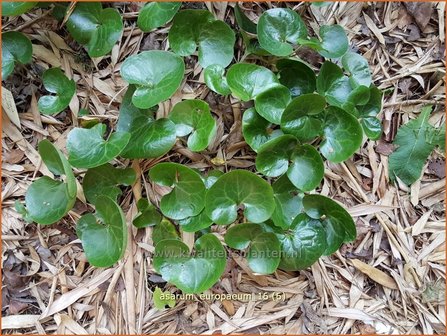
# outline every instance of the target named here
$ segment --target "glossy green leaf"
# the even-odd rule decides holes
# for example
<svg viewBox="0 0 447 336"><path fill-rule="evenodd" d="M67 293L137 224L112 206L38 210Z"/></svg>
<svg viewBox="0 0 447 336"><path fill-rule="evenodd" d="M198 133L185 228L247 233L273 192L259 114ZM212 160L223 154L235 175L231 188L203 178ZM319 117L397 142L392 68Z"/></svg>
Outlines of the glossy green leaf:
<svg viewBox="0 0 447 336"><path fill-rule="evenodd" d="M274 233L266 232L259 235L252 241L248 250L247 251L247 259L250 269L254 272L258 274L270 274L276 271L278 267L280 260L281 253L280 252L280 243L277 237Z"/></svg>
<svg viewBox="0 0 447 336"><path fill-rule="evenodd" d="M43 176L32 183L26 192L25 199L27 217L40 224L45 225L52 224L60 219L67 214L74 204L76 199L76 183L74 175L68 162L62 153L57 149L47 140L42 140L39 144L39 153L50 171L54 174L60 176L65 175L65 182L53 179L47 176Z"/></svg>
<svg viewBox="0 0 447 336"><path fill-rule="evenodd" d="M313 194L315 195L306 195L303 199L303 207L306 214L311 218L319 220L322 224L326 233L326 237L327 247L323 254L328 256L338 250L342 243L353 241L356 237L356 227L352 218L346 210L336 202L329 198L324 196Z"/></svg>
<svg viewBox="0 0 447 336"><path fill-rule="evenodd" d="M261 56L270 56L271 54L267 51L262 48L261 47L259 42L257 38L254 38L244 31L240 31L240 33L243 39L244 43L246 47L245 52L246 55L252 55L250 54Z"/></svg>
<svg viewBox="0 0 447 336"><path fill-rule="evenodd" d="M355 87L350 93L347 98L346 102L343 104L342 108L346 111L357 117L359 116L359 113L357 108L358 106L362 106L366 104L370 98L370 88L362 85Z"/></svg>
<svg viewBox="0 0 447 336"><path fill-rule="evenodd" d="M14 16L23 14L27 12L34 7L37 3L38 2L26 2L6 1L2 1L2 16ZM5 79L4 76L3 79Z"/></svg>
<svg viewBox="0 0 447 336"><path fill-rule="evenodd" d="M253 64L243 63L237 63L230 67L227 73L227 83L234 96L244 101L248 101L255 98L259 94L273 87L277 86L279 82L275 74L267 68Z"/></svg>
<svg viewBox="0 0 447 336"><path fill-rule="evenodd" d="M173 284L185 293L200 293L212 287L219 279L225 269L226 261L226 255L225 250L217 237L212 234L205 234L198 239L195 244L195 255L191 256L188 248L183 242L176 240L165 240L160 242L156 245L154 258L153 261L154 267L162 276L165 281Z"/></svg>
<svg viewBox="0 0 447 336"><path fill-rule="evenodd" d="M281 56L285 56L290 55L293 51L293 47L289 43L296 45L299 39L307 37L307 32L306 25L298 14L290 9L286 8L274 8L266 11L261 15L257 27L257 31L258 37L261 47L274 55Z"/></svg>
<svg viewBox="0 0 447 336"><path fill-rule="evenodd" d="M208 67L204 70L204 77L206 85L213 91L221 95L225 96L231 94L231 90L228 86L227 81L225 75L225 71L223 67L219 65L215 64Z"/></svg>
<svg viewBox="0 0 447 336"><path fill-rule="evenodd" d="M215 20L212 13L206 10L183 10L176 14L173 20L173 24L169 32L168 39L169 37L169 43L174 52L182 56L188 56L194 53L197 48L197 43L201 31L206 24Z"/></svg>
<svg viewBox="0 0 447 336"><path fill-rule="evenodd" d="M8 32L2 33L2 80L5 80L13 71L16 63L26 64L32 61L32 45L29 39L23 34L19 32L10 31L12 32ZM2 5L6 4L3 1Z"/></svg>
<svg viewBox="0 0 447 336"><path fill-rule="evenodd" d="M289 228L296 216L301 212L302 208L302 199L304 194L297 189L290 181L287 175L282 175L278 180L273 183L272 187L274 192L274 196L276 205L274 213L272 215L271 219L275 225L284 229Z"/></svg>
<svg viewBox="0 0 447 336"><path fill-rule="evenodd" d="M321 184L324 174L324 166L322 158L316 149L312 146L304 143L303 145L297 146L291 154L290 159L291 163L287 173L289 179L298 189L305 191L311 191Z"/></svg>
<svg viewBox="0 0 447 336"><path fill-rule="evenodd" d="M316 76L314 72L308 65L301 61L293 59L279 59L276 65L278 69L278 77L281 84L289 88L292 98L305 94L309 93L313 93L316 89Z"/></svg>
<svg viewBox="0 0 447 336"><path fill-rule="evenodd" d="M161 310L165 309L167 307L173 308L174 307L176 303L175 299L175 295L168 291L163 291L158 287L156 287L153 294L153 299L155 308Z"/></svg>
<svg viewBox="0 0 447 336"><path fill-rule="evenodd" d="M281 130L277 129L272 129L273 125L268 121L259 115L254 108L250 108L245 111L243 115L242 124L242 132L245 140L250 147L256 152L263 144L272 139L283 134Z"/></svg>
<svg viewBox="0 0 447 336"><path fill-rule="evenodd" d="M77 128L72 129L68 134L66 147L69 154L69 161L71 165L80 168L91 168L100 166L110 161L120 154L129 142L130 137L130 133L126 132L115 132L110 135L107 140L104 137L107 126L104 124L98 124L89 129Z"/></svg>
<svg viewBox="0 0 447 336"><path fill-rule="evenodd" d="M320 151L326 159L332 162L337 163L347 160L350 157L359 149L362 143L363 134L362 127L354 116L345 111L335 107L330 107L327 111L323 127L323 132L324 138L320 145Z"/></svg>
<svg viewBox="0 0 447 336"><path fill-rule="evenodd" d="M256 169L263 174L270 177L277 177L287 172L289 165L290 155L298 145L298 141L293 135L282 135L269 141L260 147L256 159Z"/></svg>
<svg viewBox="0 0 447 336"><path fill-rule="evenodd" d="M160 203L160 209L164 215L172 219L179 220L198 215L204 207L205 195L205 185L199 174L193 170L183 165L174 163L159 163L150 170L149 176L152 181L160 185L174 188L171 192L163 196Z"/></svg>
<svg viewBox="0 0 447 336"><path fill-rule="evenodd" d="M215 136L216 132L216 123L211 114L209 106L207 103L201 100L191 99L193 100L185 100L176 104L169 114L169 119L175 124L177 136L181 137L189 135L187 143L189 149L193 151L202 151L209 145Z"/></svg>
<svg viewBox="0 0 447 336"><path fill-rule="evenodd" d="M248 221L255 223L260 223L270 218L275 206L272 188L267 182L253 173L242 170L234 170L221 176L208 191L206 195L205 208L206 214L217 224L225 225L234 222L237 218L238 208L242 206L244 215Z"/></svg>
<svg viewBox="0 0 447 336"><path fill-rule="evenodd" d="M174 17L173 24L168 35L170 45L174 52L182 56L188 56L194 53L198 44L198 56L200 65L205 68L209 66L217 64L223 67L229 66L233 58L233 49L235 42L235 35L231 28L224 22L219 20L215 20L212 14L205 10L182 10Z"/></svg>
<svg viewBox="0 0 447 336"><path fill-rule="evenodd" d="M120 39L123 29L123 23L120 13L115 8L107 8L103 9L100 2L77 2L75 8L69 17L66 23L68 30L75 40L85 47L90 57L100 57L105 55L111 51L116 42Z"/></svg>
<svg viewBox="0 0 447 336"><path fill-rule="evenodd" d="M124 254L127 243L127 227L125 218L122 210L113 200L105 196L98 197L95 205L96 213L94 214L89 213L81 217L77 223L76 232L82 243L87 259L91 265L98 267L109 267L116 263Z"/></svg>
<svg viewBox="0 0 447 336"><path fill-rule="evenodd" d="M252 34L257 34L257 25L249 19L236 2L234 9L234 12L236 20L237 23L240 28L245 31Z"/></svg>
<svg viewBox="0 0 447 336"><path fill-rule="evenodd" d="M141 109L150 108L167 99L173 95L179 87L183 79L185 68L183 59L179 56L167 51L153 50L142 52L136 55L130 56L126 58L121 67L121 77L130 84L135 84L136 88L132 97L132 103L137 107Z"/></svg>
<svg viewBox="0 0 447 336"><path fill-rule="evenodd" d="M181 6L181 2L150 2L145 4L143 8L139 11L137 22L138 27L144 32L148 32L156 28L160 27L164 25L172 19L177 12Z"/></svg>
<svg viewBox="0 0 447 336"><path fill-rule="evenodd" d="M196 216L189 217L178 221L178 223L183 231L186 232L196 232L205 229L209 227L213 224L213 221L206 215L205 211L201 210L203 211L201 212Z"/></svg>
<svg viewBox="0 0 447 336"><path fill-rule="evenodd" d="M317 89L318 93L324 96L329 104L335 106L342 107L347 101L350 94L352 90L349 79L348 77L344 75L342 69L332 62L326 61L322 66L319 74L317 78Z"/></svg>
<svg viewBox="0 0 447 336"><path fill-rule="evenodd" d="M55 114L64 110L69 104L76 91L76 86L74 81L67 78L60 68L52 68L45 71L42 77L43 84L46 90L56 95L47 95L40 98L38 102L38 108L41 113L46 114Z"/></svg>
<svg viewBox="0 0 447 336"><path fill-rule="evenodd" d="M316 188L320 183L324 174L324 168L322 159L320 155L313 146L305 144L299 145L297 139L291 135L283 135L268 142L260 147L256 160L256 169L267 176L275 177L286 173L292 183L301 190L306 191L310 191Z"/></svg>
<svg viewBox="0 0 447 336"><path fill-rule="evenodd" d="M117 132L126 132L130 133L130 139L127 145L121 153L120 156L127 158L152 158L159 157L167 153L172 147L176 140L176 135L175 124L168 119L163 118L156 120L153 119L154 110L146 109L139 109L132 104L132 97L136 86L130 85L123 99L120 109L119 119L117 125Z"/></svg>
<svg viewBox="0 0 447 336"><path fill-rule="evenodd" d="M262 226L257 224L251 223L243 223L241 224L236 224L232 226L226 231L225 238L225 242L229 247L240 250L243 250L249 247L251 242L259 235L263 233L264 231Z"/></svg>
<svg viewBox="0 0 447 336"><path fill-rule="evenodd" d="M442 129L436 129L428 122L432 107L427 106L422 109L418 118L410 121L399 128L393 143L399 147L389 156L389 172L390 178L394 181L397 177L408 185L413 183L420 178L424 166L430 154L437 144L438 133L442 133Z"/></svg>
<svg viewBox="0 0 447 336"><path fill-rule="evenodd" d="M155 207L144 198L141 198L137 203L137 207L139 211L138 215L133 219L133 225L138 228L142 228L149 227L157 225L162 221L162 217Z"/></svg>
<svg viewBox="0 0 447 336"><path fill-rule="evenodd" d="M325 25L321 26L319 32L320 40L313 38L304 39L300 39L299 42L301 45L305 45L314 49L321 55L326 58L337 58L341 57L348 51L349 43L346 33L342 26L336 25Z"/></svg>
<svg viewBox="0 0 447 336"><path fill-rule="evenodd" d="M382 108L382 97L383 95L381 91L376 87L372 85L370 87L370 92L368 101L364 104L360 106L357 106L357 110L359 114L359 117L363 118L372 117L376 117L380 112Z"/></svg>
<svg viewBox="0 0 447 336"><path fill-rule="evenodd" d="M361 120L361 124L364 132L368 138L372 140L376 140L380 139L382 132L382 127L381 122L378 118L374 117L368 117Z"/></svg>
<svg viewBox="0 0 447 336"><path fill-rule="evenodd" d="M359 54L352 52L347 52L342 58L342 62L344 69L350 73L350 82L352 87L355 87L361 85L369 87L371 83L372 79L371 78L371 74L367 60Z"/></svg>
<svg viewBox="0 0 447 336"><path fill-rule="evenodd" d="M92 204L96 204L97 198L100 196L106 196L116 202L119 195L121 195L121 189L117 186L122 185L129 186L135 183L136 177L135 171L131 168L116 168L107 163L106 164L90 169L86 173L83 180L83 189L85 197Z"/></svg>
<svg viewBox="0 0 447 336"><path fill-rule="evenodd" d="M275 234L271 232L264 232L262 227L257 224L245 224L236 224L228 229L225 235L225 241L227 245L233 248L242 250L247 249L246 253L248 264L252 271L259 274L271 274L277 269L280 259L280 244Z"/></svg>
<svg viewBox="0 0 447 336"><path fill-rule="evenodd" d="M291 134L301 141L308 141L313 139L320 134L322 127L322 123L320 119L315 116L323 111L326 105L325 99L321 95L310 93L312 94L304 94L293 99L283 112L281 120L281 128L284 133Z"/></svg>
<svg viewBox="0 0 447 336"><path fill-rule="evenodd" d="M264 118L272 123L276 124L280 124L281 120L282 113L289 103L291 99L291 95L288 88L282 85L277 85L259 94L255 98L255 107L257 112Z"/></svg>
<svg viewBox="0 0 447 336"><path fill-rule="evenodd" d="M304 269L316 262L327 249L326 233L323 227L319 221L311 218L305 214L299 214L294 220L287 233L279 234L278 237L281 244L282 257L278 268L288 271L295 271Z"/></svg>
<svg viewBox="0 0 447 336"><path fill-rule="evenodd" d="M164 240L179 240L180 238L175 226L168 220L165 218L163 218L160 223L156 224L156 225L153 229L152 238L154 246L157 246L159 242L163 241Z"/></svg>

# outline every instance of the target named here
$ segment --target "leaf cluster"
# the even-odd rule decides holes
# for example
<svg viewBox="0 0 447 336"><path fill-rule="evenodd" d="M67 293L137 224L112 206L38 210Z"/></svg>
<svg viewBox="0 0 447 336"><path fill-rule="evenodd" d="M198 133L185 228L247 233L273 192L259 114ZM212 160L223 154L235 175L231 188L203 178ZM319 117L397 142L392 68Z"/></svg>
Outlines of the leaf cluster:
<svg viewBox="0 0 447 336"><path fill-rule="evenodd" d="M150 31L171 21L168 36L170 51L154 50L140 52L126 58L120 68L120 75L129 85L123 97L115 130L102 123L86 123L69 131L66 144L68 159L46 139L39 144L39 151L43 161L54 176L44 176L33 182L26 193L25 206L17 203L17 208L26 219L44 225L52 224L66 215L82 193L77 186L75 174L83 175L82 191L92 209L78 220L76 230L89 261L93 266L106 267L118 262L126 248L128 227L119 203L123 188L136 182L136 172L130 168L117 168L112 163L116 158L135 159L159 158L168 153L177 141L183 141L192 152L204 151L212 143L217 131L216 121L208 104L200 99L183 100L174 105L166 117L157 118L158 105L175 94L185 79L185 57L196 57L199 65L204 68L204 80L209 89L221 95L230 95L253 106L244 111L242 125L244 139L256 154L256 173L244 170L202 172L177 163L162 162L150 167L147 180L167 191L156 205L145 198L136 201L137 213L131 222L137 228L153 227L153 266L166 280L189 294L205 291L217 282L225 269L227 248L242 250L252 271L263 275L275 272L278 268L291 271L305 269L323 255L333 254L343 243L356 239L355 223L345 209L332 199L314 193L324 179L324 159L336 163L349 159L361 146L365 135L372 139L380 138L381 128L377 115L381 109L382 93L373 85L367 59L349 50L349 42L341 25L321 26L318 36L309 36L306 25L297 12L284 8L266 10L256 24L248 19L240 7L234 6L240 36L245 44L245 60L259 58L260 62L233 62L236 34L230 26L205 10L181 9L181 3L151 2L142 7L136 24L144 31ZM122 17L116 9L102 7L101 3L77 3L67 21L67 29L75 40L85 47L91 57L101 57L110 52L123 31ZM38 104L40 112L47 114L59 113L67 107L76 90L75 82L67 78L59 68L46 70L42 79L45 88L51 95L41 97ZM29 39L3 33L3 66L7 76L17 63L25 64L31 60ZM298 47L315 49L325 60L318 72L302 59L290 57ZM192 251L180 238L182 232L193 232L196 239ZM227 226L223 243L211 230L213 224ZM9 13L20 13L32 7L18 6Z"/></svg>

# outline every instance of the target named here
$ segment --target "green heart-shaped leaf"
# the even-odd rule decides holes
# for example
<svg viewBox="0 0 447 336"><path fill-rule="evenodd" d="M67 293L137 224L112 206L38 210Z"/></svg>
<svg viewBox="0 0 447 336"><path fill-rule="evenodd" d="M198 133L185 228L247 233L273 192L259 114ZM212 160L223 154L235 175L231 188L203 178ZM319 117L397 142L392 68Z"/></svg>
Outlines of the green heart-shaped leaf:
<svg viewBox="0 0 447 336"><path fill-rule="evenodd" d="M361 124L364 132L368 138L372 140L376 140L380 139L382 132L382 127L381 122L378 118L374 117L369 117L361 120Z"/></svg>
<svg viewBox="0 0 447 336"><path fill-rule="evenodd" d="M31 62L32 58L32 45L30 41L24 34L17 32L6 32L2 34L2 79L4 80L13 72L16 62L23 64ZM6 4L3 1L2 5Z"/></svg>
<svg viewBox="0 0 447 336"><path fill-rule="evenodd" d="M258 114L254 108L250 108L245 111L243 115L242 126L242 132L245 140L250 147L256 152L263 144L272 139L283 134L279 129L275 130L272 128L272 124Z"/></svg>
<svg viewBox="0 0 447 336"><path fill-rule="evenodd" d="M157 246L159 242L160 242L164 240L179 240L180 238L175 226L168 220L166 218L162 218L161 222L157 224L156 225L153 229L152 238L155 247L156 246Z"/></svg>
<svg viewBox="0 0 447 336"><path fill-rule="evenodd" d="M257 25L248 18L236 2L234 9L235 18L237 23L241 29L252 34L257 34Z"/></svg>
<svg viewBox="0 0 447 336"><path fill-rule="evenodd" d="M368 101L364 104L360 106L355 106L362 126L365 133L369 139L373 140L377 140L380 138L382 131L381 121L376 117L380 112L382 108L382 92L375 86L371 85L369 89L369 97Z"/></svg>
<svg viewBox="0 0 447 336"><path fill-rule="evenodd" d="M151 158L163 156L172 148L176 140L176 135L175 124L171 121L165 118L154 120L153 116L154 110L146 109L140 109L134 106L131 101L135 90L135 86L130 85L123 99L120 109L119 119L116 127L117 132L126 132L130 133L130 139L127 145L121 153L120 156L133 159L140 158Z"/></svg>
<svg viewBox="0 0 447 336"><path fill-rule="evenodd" d="M180 164L172 163L160 163L151 168L149 175L151 180L157 184L169 187L173 187L172 191L168 194L163 196L160 203L160 209L164 215L172 219L179 220L198 215L204 207L205 195L205 185L199 174L193 170Z"/></svg>
<svg viewBox="0 0 447 336"><path fill-rule="evenodd" d="M198 44L198 55L200 65L205 68L216 64L225 67L231 63L233 56L233 49L235 42L235 35L231 28L223 21L215 20L211 13L205 10L182 10L174 17L173 24L168 35L170 45L174 52L182 56L188 56L194 53Z"/></svg>
<svg viewBox="0 0 447 336"><path fill-rule="evenodd" d="M343 104L342 108L346 111L358 117L358 113L357 106L361 106L366 104L368 101L370 97L370 88L362 85L355 87L350 93L347 99L346 103Z"/></svg>
<svg viewBox="0 0 447 336"><path fill-rule="evenodd" d="M27 12L34 7L37 3L38 2L26 2L6 1L2 1L2 16L14 16L23 14ZM2 76L4 81L5 77Z"/></svg>
<svg viewBox="0 0 447 336"><path fill-rule="evenodd" d="M177 103L173 108L169 114L169 119L176 125L176 135L180 137L189 135L187 143L189 148L193 151L200 151L205 149L212 141L216 133L216 123L210 112L209 106L205 101L193 99L195 100L187 100Z"/></svg>
<svg viewBox="0 0 447 336"><path fill-rule="evenodd" d="M281 119L281 128L285 133L294 135L298 139L301 141L308 141L313 139L320 134L322 125L320 119L313 116L323 112L326 105L325 98L317 94L304 94L293 99L286 108L283 113Z"/></svg>
<svg viewBox="0 0 447 336"><path fill-rule="evenodd" d="M308 65L301 61L293 59L280 59L276 65L279 71L278 73L278 77L281 84L289 88L292 98L305 94L309 93L313 93L316 89L316 76L314 72Z"/></svg>
<svg viewBox="0 0 447 336"><path fill-rule="evenodd" d="M226 255L225 250L217 237L212 234L205 234L198 239L195 244L195 255L191 256L188 248L183 242L176 240L165 240L160 242L156 245L153 263L154 267L162 276L165 281L173 284L185 293L200 293L212 287L219 279L225 269L226 261Z"/></svg>
<svg viewBox="0 0 447 336"><path fill-rule="evenodd" d="M140 213L133 219L133 225L138 228L142 228L154 226L160 224L162 217L155 207L145 199L141 198L137 203L137 207Z"/></svg>
<svg viewBox="0 0 447 336"><path fill-rule="evenodd" d="M276 205L274 213L272 215L271 220L273 221L274 225L285 229L289 228L296 216L301 212L302 208L302 199L304 194L299 191L290 181L286 175L282 175L278 180L273 183L272 187L274 192L274 196Z"/></svg>
<svg viewBox="0 0 447 336"><path fill-rule="evenodd" d="M361 106L357 106L358 113L360 118L374 117L378 115L380 112L382 108L382 97L383 95L381 91L376 87L372 85L371 84L370 89L369 98L366 104L362 104Z"/></svg>
<svg viewBox="0 0 447 336"><path fill-rule="evenodd" d="M229 247L240 250L244 250L250 246L250 242L254 240L260 234L264 233L264 229L261 225L252 223L243 223L241 224L237 224L232 226L226 231L225 238L225 242Z"/></svg>
<svg viewBox="0 0 447 336"><path fill-rule="evenodd" d="M162 26L171 20L177 12L181 6L181 2L150 2L145 4L143 8L139 11L137 22L138 27L144 32L148 32L154 29Z"/></svg>
<svg viewBox="0 0 447 336"><path fill-rule="evenodd" d="M234 222L237 218L238 207L243 206L244 214L248 221L255 223L259 223L269 219L275 208L272 188L267 182L253 173L242 170L234 170L223 175L216 181L206 194L205 207L206 214L212 219L214 223L224 225Z"/></svg>
<svg viewBox="0 0 447 336"><path fill-rule="evenodd" d="M255 224L249 224L246 223L234 225L228 229L225 235L225 241L228 246L237 249L248 249L246 253L248 264L252 271L259 274L272 274L277 268L280 261L280 244L278 239L274 233L270 232L263 232L262 226Z"/></svg>
<svg viewBox="0 0 447 336"><path fill-rule="evenodd" d="M287 173L289 179L298 189L305 191L310 191L316 188L322 181L324 174L324 166L322 158L316 149L312 146L308 144L302 144L304 145L297 146L291 154L290 159L291 163Z"/></svg>
<svg viewBox="0 0 447 336"><path fill-rule="evenodd" d="M324 139L320 145L320 151L326 159L332 162L337 163L347 160L350 157L359 149L362 143L363 134L362 127L354 116L347 112L336 107L331 107L327 109L323 129Z"/></svg>
<svg viewBox="0 0 447 336"><path fill-rule="evenodd" d="M321 55L326 58L338 58L343 56L347 51L349 46L349 42L346 34L342 26L336 25L324 25L320 27L319 33L321 41L313 38L304 39L300 39L299 42L301 45L305 45L310 47L314 49Z"/></svg>
<svg viewBox="0 0 447 336"><path fill-rule="evenodd" d="M319 195L306 195L303 199L303 207L305 212L308 216L321 222L326 232L327 247L323 254L325 255L329 255L333 253L340 247L343 242L353 241L356 237L356 227L352 218L346 210L332 199Z"/></svg>
<svg viewBox="0 0 447 336"><path fill-rule="evenodd" d="M116 263L124 254L127 243L127 227L123 212L119 206L111 199L105 196L99 196L95 205L96 209L95 215L90 213L82 216L77 223L76 232L81 241L87 258L90 264L97 267L109 267Z"/></svg>
<svg viewBox="0 0 447 336"><path fill-rule="evenodd" d="M40 224L45 225L52 224L62 218L74 205L76 198L76 183L74 175L68 162L62 153L57 149L47 140L42 140L39 144L39 153L50 171L57 176L65 175L65 182L52 179L48 176L44 176L38 179L31 184L26 193L25 198L27 217Z"/></svg>
<svg viewBox="0 0 447 336"><path fill-rule="evenodd" d="M168 34L169 43L174 52L182 56L189 56L195 52L197 48L197 42L199 38L200 32L207 23L214 21L213 14L206 10L183 10L176 14L173 20L173 24Z"/></svg>
<svg viewBox="0 0 447 336"><path fill-rule="evenodd" d="M89 129L77 128L72 129L68 134L66 147L69 154L69 161L71 165L80 168L93 168L104 164L110 161L120 154L129 142L130 137L130 133L124 132L116 132L110 135L107 140L104 139L104 135L106 131L106 124L98 124Z"/></svg>
<svg viewBox="0 0 447 336"><path fill-rule="evenodd" d="M371 83L372 79L371 78L371 74L367 60L362 56L352 52L348 52L342 57L342 62L344 69L348 71L351 75L350 80L351 86L354 87L361 85L369 87Z"/></svg>
<svg viewBox="0 0 447 336"><path fill-rule="evenodd" d="M116 202L119 195L121 195L121 189L117 186L121 185L130 186L135 182L136 178L135 171L131 168L122 169L113 167L111 164L106 163L106 164L90 169L86 173L83 180L83 189L86 199L92 204L96 204L97 198L100 196L106 196Z"/></svg>
<svg viewBox="0 0 447 336"><path fill-rule="evenodd" d="M282 257L279 266L280 269L291 271L295 271L304 269L310 266L320 258L327 248L326 233L323 227L319 221L311 218L304 214L300 214L295 218L287 233L277 235L281 244Z"/></svg>
<svg viewBox="0 0 447 336"><path fill-rule="evenodd" d="M292 135L282 135L269 141L260 147L256 159L256 169L263 174L270 177L277 177L287 172L289 165L289 159L291 154L298 144L298 140Z"/></svg>
<svg viewBox="0 0 447 336"><path fill-rule="evenodd" d="M319 74L317 78L317 89L318 93L324 96L329 104L335 106L342 107L347 101L350 94L352 90L348 76L343 75L342 69L332 62L326 61L322 66Z"/></svg>
<svg viewBox="0 0 447 336"><path fill-rule="evenodd" d="M291 135L282 135L268 142L260 147L256 160L256 169L267 176L274 177L279 176L287 172L290 181L299 189L305 191L309 191L315 189L320 183L324 174L324 167L322 159L318 152L313 146L305 144L300 146L297 139Z"/></svg>
<svg viewBox="0 0 447 336"><path fill-rule="evenodd" d="M285 56L290 55L293 51L293 47L288 43L297 44L299 39L307 37L307 30L303 21L299 15L291 9L285 8L275 8L265 11L260 18L257 27L257 34L261 47L274 55L281 56Z"/></svg>
<svg viewBox="0 0 447 336"><path fill-rule="evenodd" d="M213 224L213 221L206 215L205 211L202 210L202 212L196 216L186 218L178 221L178 223L183 231L186 232L196 232L205 229L209 227Z"/></svg>
<svg viewBox="0 0 447 336"><path fill-rule="evenodd" d="M225 96L231 94L231 91L227 83L226 77L224 76L225 72L224 68L221 66L216 64L210 66L205 69L204 73L204 77L206 85L213 91L221 95Z"/></svg>
<svg viewBox="0 0 447 336"><path fill-rule="evenodd" d="M157 50L151 50L142 52L136 55L130 56L126 58L121 67L121 77L130 84L135 84L136 88L132 97L132 103L137 107L142 109L152 107L172 96L179 87L183 79L185 68L183 60L181 57L170 52Z"/></svg>
<svg viewBox="0 0 447 336"><path fill-rule="evenodd" d="M75 40L85 47L90 57L100 57L105 55L111 51L116 42L120 39L123 29L123 24L121 16L117 9L111 8L102 9L101 3L97 2L77 2L75 8L66 23L68 30Z"/></svg>
<svg viewBox="0 0 447 336"><path fill-rule="evenodd" d="M69 104L76 91L76 86L74 81L67 78L60 68L52 68L45 71L42 77L42 79L45 89L51 93L56 95L47 95L40 98L38 102L38 110L44 114L55 114L64 110Z"/></svg>
<svg viewBox="0 0 447 336"><path fill-rule="evenodd" d="M279 84L279 82L275 74L267 68L253 64L243 63L237 63L230 67L227 73L227 83L234 96L244 101L248 101L255 98L259 94Z"/></svg>
<svg viewBox="0 0 447 336"><path fill-rule="evenodd" d="M277 85L259 94L255 98L255 107L257 112L264 118L272 123L276 124L280 124L281 120L282 113L289 103L291 99L290 92L288 88L282 85Z"/></svg>

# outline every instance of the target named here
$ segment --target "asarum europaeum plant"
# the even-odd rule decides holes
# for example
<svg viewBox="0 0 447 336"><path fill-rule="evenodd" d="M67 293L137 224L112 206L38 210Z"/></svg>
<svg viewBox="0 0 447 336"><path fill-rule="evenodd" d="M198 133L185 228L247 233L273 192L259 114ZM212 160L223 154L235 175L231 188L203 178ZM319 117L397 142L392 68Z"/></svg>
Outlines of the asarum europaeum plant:
<svg viewBox="0 0 447 336"><path fill-rule="evenodd" d="M96 212L84 214L78 221L76 230L91 266L109 267L121 258L126 248L127 224L118 200L124 186L132 186L136 180L136 172L130 168L116 168L109 163L117 157L132 159L160 158L171 150L176 141L184 141L189 149L196 152L206 150L216 135L216 121L208 104L201 100L185 100L174 105L167 118L156 118L158 104L170 98L179 88L184 78L185 69L184 56L194 55L204 70L204 79L210 89L220 95L230 95L244 102L252 101L252 107L245 110L242 122L243 137L256 155L256 173L246 170L233 170L225 173L219 170L200 171L177 163L161 162L149 169L148 181L168 189L158 204L151 204L146 197L136 201L138 213L133 220L135 228L153 227L154 256L153 265L166 281L191 294L205 291L217 282L225 269L228 248L242 250L252 271L259 274L270 274L279 269L293 271L307 268L322 256L333 254L343 243L355 240L357 228L348 212L334 200L314 193L324 177L324 160L336 163L349 159L361 146L365 135L372 140L381 136L381 125L376 116L381 110L382 93L373 85L367 61L361 55L348 51L349 43L343 28L337 25L322 26L317 36L310 36L305 23L295 11L283 8L269 9L262 14L257 25L249 20L236 4L234 8L240 35L245 43L245 60L259 60L258 64L250 62L233 63L235 34L228 24L218 20L207 10L180 10L181 3L151 3L142 7L137 23L143 31L150 31L172 20L168 36L170 51L153 50L141 52L124 60L120 69L122 78L130 84L120 106L119 120L114 131L107 132L107 126L98 122L74 128L69 132L66 145L68 159L46 139L39 143L39 154L53 176L44 176L33 182L26 193L25 205L17 203L16 207L28 221L49 225L63 218L73 207L78 193L72 166L83 176L83 193ZM103 8L100 3L77 3L66 24L73 38L85 47L91 57L103 56L110 52L123 30L122 16L113 8ZM59 113L67 107L76 90L75 83L64 75L61 69L53 68L43 73L43 86L52 94L39 98L39 110L46 114ZM5 32L2 41L2 72L4 79L13 72L15 63L31 62L31 44L27 37L18 32ZM318 71L301 59L292 56L297 47L315 49L325 60ZM32 4L2 4L5 13L18 14L30 9ZM181 231L195 233L196 240L192 251L180 238ZM212 232L213 225L227 226L223 242Z"/></svg>

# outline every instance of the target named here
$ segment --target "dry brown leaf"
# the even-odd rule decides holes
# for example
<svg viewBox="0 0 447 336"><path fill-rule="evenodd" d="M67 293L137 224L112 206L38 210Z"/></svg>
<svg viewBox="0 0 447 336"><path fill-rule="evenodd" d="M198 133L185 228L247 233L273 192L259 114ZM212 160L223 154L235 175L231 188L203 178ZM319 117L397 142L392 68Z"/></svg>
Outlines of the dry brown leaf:
<svg viewBox="0 0 447 336"><path fill-rule="evenodd" d="M388 288L392 289L396 289L398 288L396 283L395 280L388 275L382 271L378 270L378 269L367 264L357 259L352 259L351 261L356 268L361 272L365 274L373 280L378 283Z"/></svg>
<svg viewBox="0 0 447 336"><path fill-rule="evenodd" d="M19 117L14 98L12 94L9 90L4 87L2 87L1 93L1 97L2 109L8 116L12 123L14 123L21 130L21 126Z"/></svg>

